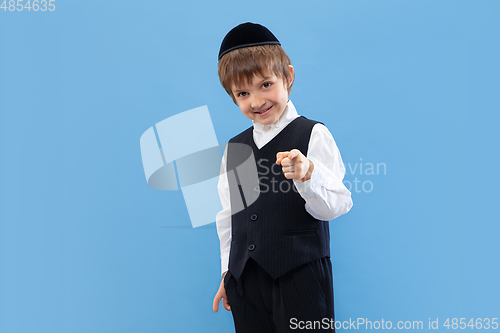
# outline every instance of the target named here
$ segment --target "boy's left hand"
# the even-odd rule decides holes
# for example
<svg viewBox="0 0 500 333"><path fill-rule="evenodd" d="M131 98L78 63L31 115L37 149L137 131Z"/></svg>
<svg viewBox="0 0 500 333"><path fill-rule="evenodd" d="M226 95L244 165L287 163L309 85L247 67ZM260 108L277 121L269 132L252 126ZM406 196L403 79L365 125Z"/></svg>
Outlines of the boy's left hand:
<svg viewBox="0 0 500 333"><path fill-rule="evenodd" d="M282 164L282 169L286 178L295 180L297 182L302 182L306 181L310 179L314 168L314 164L304 155L297 149L292 149L291 151L279 152L277 153L277 157L276 164Z"/></svg>

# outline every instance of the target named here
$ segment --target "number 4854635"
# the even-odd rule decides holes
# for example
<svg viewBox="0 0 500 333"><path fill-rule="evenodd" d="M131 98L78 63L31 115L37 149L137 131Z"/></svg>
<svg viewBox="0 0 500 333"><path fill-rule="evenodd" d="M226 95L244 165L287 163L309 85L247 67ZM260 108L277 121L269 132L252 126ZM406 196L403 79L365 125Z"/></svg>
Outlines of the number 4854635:
<svg viewBox="0 0 500 333"><path fill-rule="evenodd" d="M0 8L5 11L9 10L10 11L21 11L25 10L32 11L30 10L37 11L47 11L45 10L54 11L55 9L55 3L54 5L55 0L35 0L31 3L30 0L23 4L23 0L4 0Z"/></svg>
<svg viewBox="0 0 500 333"><path fill-rule="evenodd" d="M474 317L467 322L467 318L452 318L450 322L450 318L447 318L443 326L449 329L464 329L468 327L472 329L476 328L477 329L497 329L499 326L497 322L498 318L483 318L476 318L474 321Z"/></svg>

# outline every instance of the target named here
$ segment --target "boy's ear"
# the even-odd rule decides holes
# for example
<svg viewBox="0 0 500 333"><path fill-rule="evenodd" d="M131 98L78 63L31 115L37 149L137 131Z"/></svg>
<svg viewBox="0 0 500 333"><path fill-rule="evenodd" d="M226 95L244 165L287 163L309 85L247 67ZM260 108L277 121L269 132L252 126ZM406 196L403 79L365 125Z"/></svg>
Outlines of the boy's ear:
<svg viewBox="0 0 500 333"><path fill-rule="evenodd" d="M294 69L292 65L289 65L289 66L291 77L290 85L293 83L294 79Z"/></svg>

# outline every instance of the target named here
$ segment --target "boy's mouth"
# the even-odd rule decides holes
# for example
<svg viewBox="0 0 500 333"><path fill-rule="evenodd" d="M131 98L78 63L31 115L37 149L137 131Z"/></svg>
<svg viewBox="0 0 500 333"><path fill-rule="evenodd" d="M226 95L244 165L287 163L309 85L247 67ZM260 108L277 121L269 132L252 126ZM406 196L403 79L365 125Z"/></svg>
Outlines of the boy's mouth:
<svg viewBox="0 0 500 333"><path fill-rule="evenodd" d="M260 115L263 114L267 113L273 106L270 107L264 110L255 112L256 113Z"/></svg>

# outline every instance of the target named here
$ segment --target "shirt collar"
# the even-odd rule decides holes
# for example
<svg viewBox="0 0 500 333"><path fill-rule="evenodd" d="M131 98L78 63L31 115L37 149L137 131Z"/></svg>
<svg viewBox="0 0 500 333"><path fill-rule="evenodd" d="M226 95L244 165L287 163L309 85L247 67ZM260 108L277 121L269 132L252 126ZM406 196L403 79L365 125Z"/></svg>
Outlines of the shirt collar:
<svg viewBox="0 0 500 333"><path fill-rule="evenodd" d="M254 131L261 133L265 133L272 129L278 129L284 127L298 116L298 114L291 100L288 101L282 114L275 123L268 125L263 125L256 121L252 120L254 128Z"/></svg>

